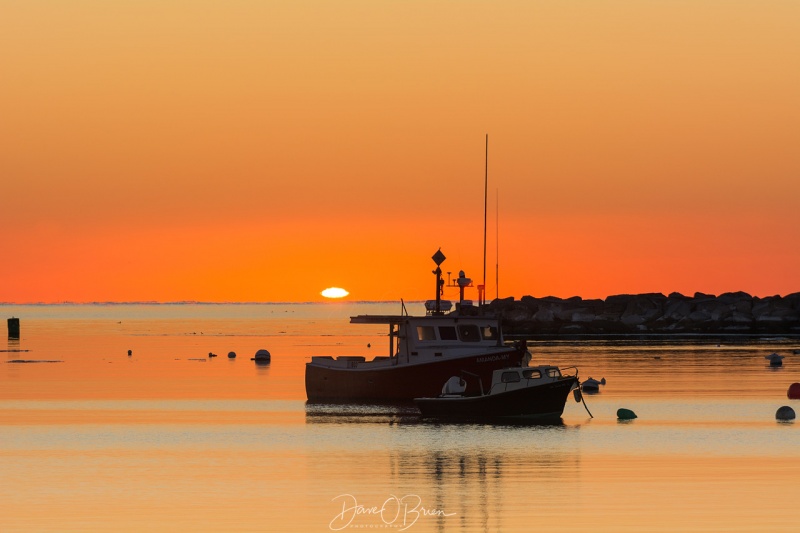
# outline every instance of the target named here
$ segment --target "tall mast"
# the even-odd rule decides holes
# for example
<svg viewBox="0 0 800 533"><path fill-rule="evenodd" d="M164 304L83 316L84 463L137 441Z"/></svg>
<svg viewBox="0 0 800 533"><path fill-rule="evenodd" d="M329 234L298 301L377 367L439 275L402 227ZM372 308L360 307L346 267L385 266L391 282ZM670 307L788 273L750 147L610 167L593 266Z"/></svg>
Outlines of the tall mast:
<svg viewBox="0 0 800 533"><path fill-rule="evenodd" d="M496 189L496 299L500 300L499 299L499 190Z"/></svg>
<svg viewBox="0 0 800 533"><path fill-rule="evenodd" d="M483 282L484 292L486 289L486 242L487 220L487 206L488 184L488 132L485 138L485 179L484 202L484 224L483 247Z"/></svg>

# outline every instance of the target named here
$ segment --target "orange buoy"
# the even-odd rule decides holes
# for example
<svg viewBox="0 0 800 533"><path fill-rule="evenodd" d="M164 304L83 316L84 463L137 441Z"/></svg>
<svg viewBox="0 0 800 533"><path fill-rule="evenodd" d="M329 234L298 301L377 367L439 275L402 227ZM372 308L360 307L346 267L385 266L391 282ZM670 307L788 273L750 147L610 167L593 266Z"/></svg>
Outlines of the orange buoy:
<svg viewBox="0 0 800 533"><path fill-rule="evenodd" d="M789 399L800 399L800 383L795 382L791 384L788 390L787 395Z"/></svg>

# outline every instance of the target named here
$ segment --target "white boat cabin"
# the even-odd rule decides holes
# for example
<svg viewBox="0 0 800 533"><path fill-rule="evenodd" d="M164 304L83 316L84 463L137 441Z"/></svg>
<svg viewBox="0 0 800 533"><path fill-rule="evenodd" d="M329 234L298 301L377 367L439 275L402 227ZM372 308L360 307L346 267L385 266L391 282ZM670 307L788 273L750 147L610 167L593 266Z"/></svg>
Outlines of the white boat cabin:
<svg viewBox="0 0 800 533"><path fill-rule="evenodd" d="M375 368L379 366L411 365L481 354L486 358L509 352L509 347L504 345L498 319L480 316L464 316L452 313L445 315L408 316L388 315L362 315L351 317L351 324L387 324L389 328L389 351L387 356L379 356L368 362L364 357L342 356L335 358L328 356L312 356L312 363L330 367L349 368Z"/></svg>
<svg viewBox="0 0 800 533"><path fill-rule="evenodd" d="M459 398L466 396L473 396L478 393L482 396L503 393L535 386L559 380L563 376L558 366L544 365L534 367L510 367L494 370L492 374L491 386L489 390L484 390L479 381L480 391L474 390L467 391L466 382L459 376L453 376L443 385L441 397Z"/></svg>
<svg viewBox="0 0 800 533"><path fill-rule="evenodd" d="M491 389L487 394L495 394L538 385L548 382L557 381L562 378L562 373L558 366L541 365L534 367L526 367L498 369L493 372Z"/></svg>

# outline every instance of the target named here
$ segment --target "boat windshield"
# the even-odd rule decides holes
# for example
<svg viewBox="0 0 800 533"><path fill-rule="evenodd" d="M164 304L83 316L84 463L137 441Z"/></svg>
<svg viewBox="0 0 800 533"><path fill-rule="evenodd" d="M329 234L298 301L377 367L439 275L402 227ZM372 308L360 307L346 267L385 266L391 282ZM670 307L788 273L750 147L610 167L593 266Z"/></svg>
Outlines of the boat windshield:
<svg viewBox="0 0 800 533"><path fill-rule="evenodd" d="M484 340L496 340L499 338L498 329L497 327L489 326L485 326L481 328L481 335Z"/></svg>
<svg viewBox="0 0 800 533"><path fill-rule="evenodd" d="M441 341L442 340L457 340L456 330L454 326L441 326L438 328Z"/></svg>
<svg viewBox="0 0 800 533"><path fill-rule="evenodd" d="M436 336L435 334L434 327L430 326L417 326L417 335L419 340L425 341L429 341L436 340Z"/></svg>
<svg viewBox="0 0 800 533"><path fill-rule="evenodd" d="M481 341L478 326L470 324L464 325L458 325L458 336L462 342L476 342Z"/></svg>
<svg viewBox="0 0 800 533"><path fill-rule="evenodd" d="M520 382L520 377L518 372L513 372L503 372L501 375L501 382L505 383Z"/></svg>

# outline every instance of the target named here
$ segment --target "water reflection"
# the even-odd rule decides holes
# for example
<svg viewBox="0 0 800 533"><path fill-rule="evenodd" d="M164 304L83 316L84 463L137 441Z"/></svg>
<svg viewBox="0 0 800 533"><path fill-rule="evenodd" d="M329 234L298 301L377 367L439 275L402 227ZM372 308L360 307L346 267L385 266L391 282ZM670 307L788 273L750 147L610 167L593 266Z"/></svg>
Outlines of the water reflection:
<svg viewBox="0 0 800 533"><path fill-rule="evenodd" d="M402 402L398 403L385 403L381 404L344 402L340 403L322 402L314 402L308 401L305 405L306 422L314 424L380 424L415 423L421 420L419 410L411 403Z"/></svg>
<svg viewBox="0 0 800 533"><path fill-rule="evenodd" d="M402 407L323 405L306 406L306 422L328 434L348 435L337 446L329 439L325 448L308 458L308 477L317 481L310 495L321 502L330 502L327 511L337 526L365 528L414 526L415 531L495 531L516 530L564 507L564 491L572 492L579 482L581 450L566 442L575 440L574 427L560 422L547 424L439 423L405 415ZM378 513L354 514L352 508L357 505L366 508L387 509L388 517ZM395 518L399 502L403 507L399 518Z"/></svg>
<svg viewBox="0 0 800 533"><path fill-rule="evenodd" d="M543 420L507 419L443 420L439 419L423 418L415 405L407 402L387 403L360 403L348 402L336 403L307 401L305 405L306 422L314 424L415 424L435 428L439 427L460 426L517 427L564 427L563 418Z"/></svg>
<svg viewBox="0 0 800 533"><path fill-rule="evenodd" d="M27 352L28 350L21 349L20 340L19 338L15 338L9 337L8 342L7 349L3 351L8 353L8 358L10 359L14 358L15 354L22 352Z"/></svg>
<svg viewBox="0 0 800 533"><path fill-rule="evenodd" d="M590 421L582 405L568 401L562 419L554 424L458 423L422 420L412 405L306 404L303 373L311 355L367 355L385 339L383 328L364 336L339 335L350 314L382 314L378 306L328 317L329 306L245 306L49 306L25 308L25 338L8 342L8 350L27 350L30 354L7 352L0 365L0 457L3 530L84 530L221 531L325 531L342 506L332 499L348 493L365 505L379 505L391 497L417 496L424 508L448 513L428 515L407 531L653 531L796 531L800 437L798 423L775 421L776 408L787 403L787 387L800 380L800 365L790 356L798 341L752 340L715 346L699 340L676 343L577 341L530 344L535 362L580 366L582 376L606 377L608 385L586 399L595 418ZM266 344L274 356L271 367L257 367L248 357ZM225 355L231 349L241 355L234 360L187 361L211 351ZM773 351L788 355L782 368L770 368L763 357ZM619 407L633 408L640 419L617 423ZM10 359L63 360L62 364L5 364ZM358 518L362 526L383 524L363 515Z"/></svg>
<svg viewBox="0 0 800 533"><path fill-rule="evenodd" d="M462 531L477 530L502 531L519 528L521 524L533 522L556 486L563 491L563 484L575 484L580 467L580 454L555 451L540 451L536 453L512 452L500 446L494 449L472 449L468 444L465 450L440 450L423 453L412 451L400 451L389 454L390 478L394 485L416 487L422 500L434 508L446 511L450 516L438 515L433 518L437 532L451 529L457 524Z"/></svg>

